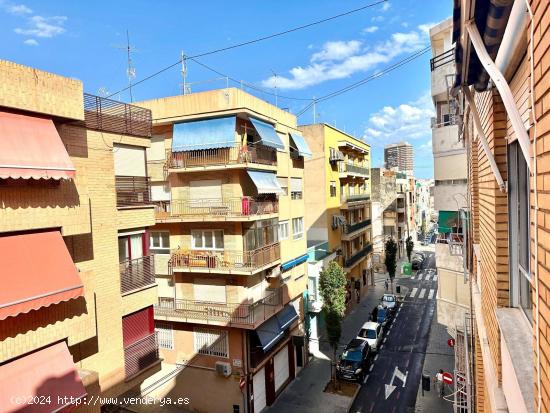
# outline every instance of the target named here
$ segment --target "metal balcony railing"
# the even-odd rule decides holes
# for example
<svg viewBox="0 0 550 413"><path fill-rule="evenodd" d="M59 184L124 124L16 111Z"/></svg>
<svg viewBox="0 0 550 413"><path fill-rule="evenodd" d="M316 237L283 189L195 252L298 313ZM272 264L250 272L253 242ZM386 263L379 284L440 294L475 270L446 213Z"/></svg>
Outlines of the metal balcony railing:
<svg viewBox="0 0 550 413"><path fill-rule="evenodd" d="M167 151L167 167L170 169L184 169L196 167L202 167L241 164L253 163L258 164L275 166L277 163L277 155L276 150L270 147L258 144L252 145L236 145L235 147L214 149L184 151L178 152Z"/></svg>
<svg viewBox="0 0 550 413"><path fill-rule="evenodd" d="M243 198L219 199L185 200L159 201L155 202L155 211L157 220L165 220L182 218L203 217L222 217L239 218L252 216L278 213L278 201L257 201L249 197L241 197Z"/></svg>
<svg viewBox="0 0 550 413"><path fill-rule="evenodd" d="M430 69L432 72L437 68L446 64L454 62L454 47L430 59Z"/></svg>
<svg viewBox="0 0 550 413"><path fill-rule="evenodd" d="M456 125L458 124L459 116L457 116L453 114L449 114L447 115L443 115L443 117L439 120L435 117L431 117L431 128L433 129L448 126Z"/></svg>
<svg viewBox="0 0 550 413"><path fill-rule="evenodd" d="M121 288L121 293L124 294L155 284L154 255L149 255L139 258L125 261L120 264Z"/></svg>
<svg viewBox="0 0 550 413"><path fill-rule="evenodd" d="M335 162L344 161L345 158L343 153L340 151L334 148L329 148L329 162Z"/></svg>
<svg viewBox="0 0 550 413"><path fill-rule="evenodd" d="M345 195L342 197L342 201L345 202L351 202L366 201L370 200L370 194L356 194L354 195Z"/></svg>
<svg viewBox="0 0 550 413"><path fill-rule="evenodd" d="M360 166L354 164L343 162L339 164L339 172L357 175L361 175L368 176L370 175L370 169L366 167Z"/></svg>
<svg viewBox="0 0 550 413"><path fill-rule="evenodd" d="M344 260L344 266L346 267L350 267L357 263L360 259L364 257L371 252L372 252L373 246L372 248L372 243L369 243L361 249L350 257Z"/></svg>
<svg viewBox="0 0 550 413"><path fill-rule="evenodd" d="M102 97L84 93L84 121L83 125L87 128L95 130L118 134L150 137L152 133L152 117L151 110Z"/></svg>
<svg viewBox="0 0 550 413"><path fill-rule="evenodd" d="M117 199L117 207L138 206L151 204L150 189L150 178L146 177L126 176L115 176L115 188Z"/></svg>
<svg viewBox="0 0 550 413"><path fill-rule="evenodd" d="M220 303L203 301L180 299L175 299L172 297L158 297L158 305L155 305L155 315L158 316L179 318L183 321L187 322L211 324L212 323L223 323L248 326L253 327L273 316L278 311L282 308L282 288L268 291L264 297L252 303Z"/></svg>
<svg viewBox="0 0 550 413"><path fill-rule="evenodd" d="M136 375L159 360L159 355L156 334L153 333L124 348L125 372L127 378Z"/></svg>
<svg viewBox="0 0 550 413"><path fill-rule="evenodd" d="M270 245L250 251L237 251L225 250L215 251L193 250L179 250L172 252L169 262L169 267L171 271L178 270L186 270L194 268L217 270L254 271L264 267L280 259L280 243L275 243Z"/></svg>
<svg viewBox="0 0 550 413"><path fill-rule="evenodd" d="M346 224L343 229L343 230L345 234L349 234L354 232L360 229L365 228L371 225L371 219L367 219L353 224Z"/></svg>

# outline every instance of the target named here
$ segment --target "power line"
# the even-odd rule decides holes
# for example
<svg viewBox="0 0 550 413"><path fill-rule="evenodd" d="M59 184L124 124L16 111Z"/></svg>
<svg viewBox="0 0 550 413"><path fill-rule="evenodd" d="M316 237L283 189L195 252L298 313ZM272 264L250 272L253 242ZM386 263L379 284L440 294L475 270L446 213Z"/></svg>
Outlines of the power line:
<svg viewBox="0 0 550 413"><path fill-rule="evenodd" d="M245 46L284 35L320 24L364 10L386 2L389 0L380 0L373 3L326 18L303 25L288 29L284 31L243 42L201 53L186 58L190 59L197 58ZM132 86L136 86L172 68L181 64L182 60L181 57L178 61L134 83ZM118 91L110 94L109 96L115 95L129 89L128 86Z"/></svg>

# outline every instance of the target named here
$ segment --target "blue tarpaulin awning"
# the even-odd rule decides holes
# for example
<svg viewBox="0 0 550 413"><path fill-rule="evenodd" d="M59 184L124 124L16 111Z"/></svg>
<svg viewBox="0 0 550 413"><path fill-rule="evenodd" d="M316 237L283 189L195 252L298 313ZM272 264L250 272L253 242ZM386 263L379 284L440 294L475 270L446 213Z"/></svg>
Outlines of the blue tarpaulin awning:
<svg viewBox="0 0 550 413"><path fill-rule="evenodd" d="M259 135L260 135L262 144L276 149L281 149L281 150L285 148L284 144L276 132L274 128L271 124L266 123L257 119L251 119L250 120Z"/></svg>
<svg viewBox="0 0 550 413"><path fill-rule="evenodd" d="M283 190L280 186L275 173L265 172L261 171L247 170L248 175L252 180L257 189L258 194L281 194L285 192Z"/></svg>
<svg viewBox="0 0 550 413"><path fill-rule="evenodd" d="M281 265L281 270L283 271L287 271L293 268L298 265L302 264L308 260L308 254L305 254L286 262Z"/></svg>
<svg viewBox="0 0 550 413"><path fill-rule="evenodd" d="M291 132L290 137L293 143L294 143L295 149L297 149L300 156L306 157L310 158L312 155L312 153L305 139L300 133L296 132Z"/></svg>
<svg viewBox="0 0 550 413"><path fill-rule="evenodd" d="M280 330L284 330L290 326L293 322L299 318L299 317L295 308L292 304L287 304L280 312L275 315L279 323Z"/></svg>
<svg viewBox="0 0 550 413"><path fill-rule="evenodd" d="M172 151L175 152L222 148L227 148L236 146L236 116L201 120L196 121L184 122L174 124L172 143Z"/></svg>
<svg viewBox="0 0 550 413"><path fill-rule="evenodd" d="M286 306L273 317L272 317L255 330L263 350L265 352L274 346L283 336L286 330L293 322L299 318L299 316L295 308L292 304L287 304Z"/></svg>

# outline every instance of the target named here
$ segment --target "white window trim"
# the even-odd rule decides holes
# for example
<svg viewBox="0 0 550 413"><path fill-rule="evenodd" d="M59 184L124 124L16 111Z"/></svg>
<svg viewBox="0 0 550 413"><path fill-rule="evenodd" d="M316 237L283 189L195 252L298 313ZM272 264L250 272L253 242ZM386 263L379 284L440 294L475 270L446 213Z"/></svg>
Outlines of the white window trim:
<svg viewBox="0 0 550 413"><path fill-rule="evenodd" d="M168 252L157 252L157 254L170 254L170 245L166 246L154 247L152 237L153 239L153 234L160 233L167 233L168 235L168 241L170 244L170 232L166 230L153 230L155 231L150 231L149 236L149 250L153 252L159 251L168 250ZM159 237L159 241L162 245L162 237Z"/></svg>
<svg viewBox="0 0 550 413"><path fill-rule="evenodd" d="M289 224L289 220L284 220L286 221L279 221L278 231L278 235L279 241L286 240L289 238L289 228L290 228ZM283 238L281 231L281 227L284 227L282 226L286 227L286 234Z"/></svg>
<svg viewBox="0 0 550 413"><path fill-rule="evenodd" d="M205 243L205 239L204 234L206 232L212 232L213 238L213 243L215 243L215 239L214 232L219 231L221 231L222 235L222 239L225 247L224 231L225 230L219 229L208 229L204 230L200 229L195 229L197 230L191 230L191 249L193 250L216 251L224 251L224 247L220 248L215 247L211 248L207 247L204 247ZM194 232L200 232L202 235L202 241L203 247L196 247L195 244L195 239L193 235Z"/></svg>
<svg viewBox="0 0 550 413"><path fill-rule="evenodd" d="M292 218L292 223L293 239L295 240L302 239L304 235L304 218L302 217ZM296 229L294 224L295 220L301 220L301 227L302 227L300 232L296 232L295 229Z"/></svg>
<svg viewBox="0 0 550 413"><path fill-rule="evenodd" d="M170 350L174 350L174 334L172 325L168 323L158 322L158 320L155 324L155 330L157 334L158 344L159 342L159 348ZM165 342L161 338L161 333L165 333L167 336L166 343L170 345L168 346L161 345Z"/></svg>

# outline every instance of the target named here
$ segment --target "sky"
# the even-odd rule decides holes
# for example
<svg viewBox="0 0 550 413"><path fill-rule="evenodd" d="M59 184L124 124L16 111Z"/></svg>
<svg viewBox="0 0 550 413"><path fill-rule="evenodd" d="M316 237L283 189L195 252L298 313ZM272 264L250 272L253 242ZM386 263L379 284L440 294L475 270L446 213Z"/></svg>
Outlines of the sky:
<svg viewBox="0 0 550 413"><path fill-rule="evenodd" d="M372 144L372 166L382 166L384 144L402 141L412 142L415 152L415 175L420 178L433 177L430 119L433 115L430 87L429 52L389 73L381 74L383 69L429 45L429 27L449 17L452 9L452 0L390 0L373 7L305 29L242 47L201 57L198 61L236 80L243 81L244 89L274 104L277 93L277 105L297 114L311 103L311 99L320 97L370 76L377 75L373 80L348 92L316 104L317 121L329 123ZM135 70L135 82L179 60L182 53L191 56L272 34L319 20L373 3L378 0L266 0L230 2L207 0L197 1L54 1L22 1L0 0L0 58L81 80L86 92L99 95L112 94L128 86L127 71L126 36L127 30L133 47L132 64ZM176 66L132 88L133 101L180 94L182 89L181 65ZM186 79L192 92L226 87L228 80L193 61L188 61ZM298 117L299 124L314 123L312 107ZM125 91L113 97L129 103L131 94ZM253 85L268 92L247 89L246 85ZM230 80L228 85L238 87L242 84Z"/></svg>

